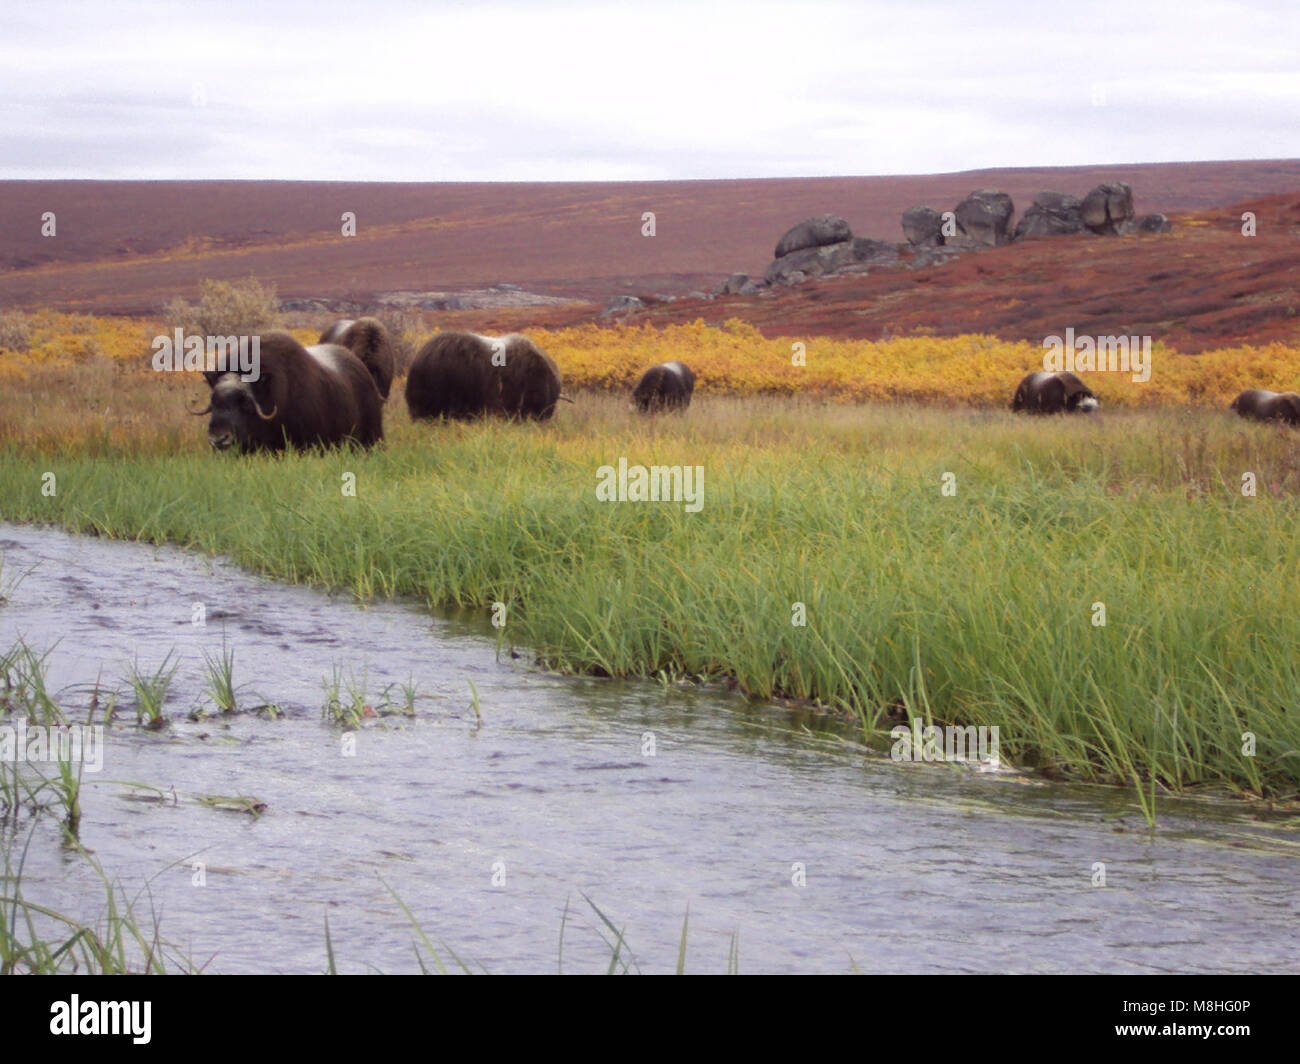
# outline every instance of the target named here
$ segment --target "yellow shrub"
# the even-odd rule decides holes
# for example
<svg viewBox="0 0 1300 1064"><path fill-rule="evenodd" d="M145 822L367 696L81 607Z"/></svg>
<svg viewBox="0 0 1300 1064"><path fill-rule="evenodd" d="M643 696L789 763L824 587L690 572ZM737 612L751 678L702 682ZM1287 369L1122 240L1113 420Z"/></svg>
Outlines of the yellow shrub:
<svg viewBox="0 0 1300 1064"><path fill-rule="evenodd" d="M734 319L717 328L700 321L657 329L649 325L584 326L527 331L559 364L567 390L629 391L648 366L675 359L687 363L696 372L698 394L816 396L843 402L905 400L929 403L1006 406L1022 376L1042 367L1044 351L1038 344L979 335L940 337L917 335L874 341L814 336L768 339L749 324ZM1150 380L1139 384L1123 373L1082 374L1107 406L1143 408L1189 403L1223 405L1247 386L1300 391L1300 344L1238 345L1187 356L1159 342L1153 345ZM19 380L29 367L73 368L98 355L123 366L148 367L153 337L166 332L163 322L40 311L25 316L29 350L0 352L0 379ZM295 328L292 334L306 345L316 342L315 329ZM795 365L796 344L803 344L805 365Z"/></svg>

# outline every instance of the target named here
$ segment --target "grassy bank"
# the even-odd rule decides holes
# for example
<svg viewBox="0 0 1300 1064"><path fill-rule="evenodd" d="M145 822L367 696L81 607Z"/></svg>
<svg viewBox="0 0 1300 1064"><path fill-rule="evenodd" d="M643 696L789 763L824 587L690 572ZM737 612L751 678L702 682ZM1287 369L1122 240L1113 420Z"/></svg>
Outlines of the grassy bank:
<svg viewBox="0 0 1300 1064"><path fill-rule="evenodd" d="M508 605L505 637L562 669L637 675L729 676L754 695L815 699L884 728L893 714L1000 728L1003 756L1064 775L1153 789L1222 788L1287 800L1300 793L1300 684L1296 519L1300 466L1293 434L1212 412L1116 412L1091 419L1021 420L1001 411L834 405L775 399L700 398L687 416L646 422L627 413L624 399L584 393L550 425L412 426L398 401L386 413L388 440L377 452L237 458L206 453L201 423L182 409L195 384L143 375L140 384L97 398L83 376L49 385L49 407L6 405L14 417L0 443L0 517L222 553L265 575L376 596L409 595L429 604ZM618 463L703 466L704 508L694 514L679 503L607 503L596 500L597 469ZM1255 474L1257 497L1242 496L1242 473ZM54 473L57 495L42 495L44 473ZM1255 735L1256 756L1242 756L1245 732ZM796 602L805 605L807 626L792 625ZM342 493L347 473L356 475L356 497Z"/></svg>

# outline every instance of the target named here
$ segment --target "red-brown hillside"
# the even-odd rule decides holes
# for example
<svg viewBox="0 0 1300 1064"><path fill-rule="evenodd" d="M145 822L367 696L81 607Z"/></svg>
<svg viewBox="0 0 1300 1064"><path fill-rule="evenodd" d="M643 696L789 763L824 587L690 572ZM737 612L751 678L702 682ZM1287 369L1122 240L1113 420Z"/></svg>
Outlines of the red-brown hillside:
<svg viewBox="0 0 1300 1064"><path fill-rule="evenodd" d="M675 294L712 286L732 270L761 274L782 231L809 214L831 211L847 217L857 235L901 240L899 216L904 208L925 202L947 210L971 189L994 186L1009 191L1022 211L1036 190L1051 188L1081 194L1103 179L1131 182L1139 213L1197 211L1300 188L1300 160L1000 170L926 176L637 183L435 185L257 182L0 182L0 306L45 307L112 313L151 313L176 294L192 298L201 279L255 276L275 283L282 298L353 299L363 303L392 291L448 292L509 282L534 292L598 301L625 292ZM1158 239L1143 247L1127 240L999 249L930 271L834 282L756 302L727 300L698 309L707 316L752 304L769 327L824 327L876 335L884 328L932 325L979 312L969 324L1027 328L1036 307L1052 319L1053 301L1103 284L1089 307L1095 319L1111 314L1104 302L1134 296L1125 253L1134 245L1153 274L1175 269L1190 293L1224 284L1216 257L1229 248L1190 233L1180 245ZM897 326L882 307L849 309L848 304L866 297L899 301ZM338 226L343 211L356 212L359 235L343 239ZM57 237L39 235L44 211L56 212ZM657 235L640 235L644 211L656 212ZM557 313L552 310L509 314L525 322ZM928 286L938 295L915 301L907 292ZM654 315L671 318L690 309L676 305ZM971 297L982 287L994 306Z"/></svg>
<svg viewBox="0 0 1300 1064"><path fill-rule="evenodd" d="M1080 335L1151 335L1189 353L1237 342L1300 341L1300 192L1248 201L1228 208L1175 217L1175 231L1168 235L1111 237L1086 235L1034 239L966 255L941 265L834 278L764 291L756 296L679 301L620 316L620 320L664 322L742 318L770 336L829 335L872 339L915 332L940 336L976 332L1037 342L1070 326ZM1257 236L1242 235L1242 213L1256 214Z"/></svg>

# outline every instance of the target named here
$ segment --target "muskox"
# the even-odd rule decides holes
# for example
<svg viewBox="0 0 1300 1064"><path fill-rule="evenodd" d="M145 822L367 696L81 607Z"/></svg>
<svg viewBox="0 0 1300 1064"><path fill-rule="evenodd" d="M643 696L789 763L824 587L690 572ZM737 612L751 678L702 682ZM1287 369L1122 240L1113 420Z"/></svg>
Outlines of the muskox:
<svg viewBox="0 0 1300 1064"><path fill-rule="evenodd" d="M288 447L334 446L350 440L367 448L382 439L382 401L369 370L348 348L330 344L305 348L287 333L275 332L261 336L258 379L245 381L235 372L204 371L211 392L207 408L192 412L198 415L211 414L208 429L209 442L216 450L281 451Z"/></svg>
<svg viewBox="0 0 1300 1064"><path fill-rule="evenodd" d="M498 338L448 330L434 336L422 346L411 364L405 387L407 405L412 419L435 418L471 419L487 415L521 419L548 420L561 396L561 376L553 360L529 339L517 333Z"/></svg>
<svg viewBox="0 0 1300 1064"><path fill-rule="evenodd" d="M1011 405L1012 412L1025 412L1033 414L1080 413L1089 413L1097 409L1099 404L1097 397L1077 376L1069 372L1051 372L1038 371L1029 374L1020 382Z"/></svg>
<svg viewBox="0 0 1300 1064"><path fill-rule="evenodd" d="M643 375L633 391L633 402L638 412L645 413L674 409L683 410L689 406L695 383L695 376L691 369L679 361L670 361L650 368Z"/></svg>
<svg viewBox="0 0 1300 1064"><path fill-rule="evenodd" d="M1300 425L1300 394L1293 392L1278 393L1259 389L1250 389L1243 392L1230 404L1230 408L1243 418L1262 421L1280 421L1288 425Z"/></svg>
<svg viewBox="0 0 1300 1064"><path fill-rule="evenodd" d="M318 344L338 344L349 349L368 369L383 400L388 398L395 369L394 347L387 329L376 318L367 317L356 320L342 319L332 324L321 334Z"/></svg>

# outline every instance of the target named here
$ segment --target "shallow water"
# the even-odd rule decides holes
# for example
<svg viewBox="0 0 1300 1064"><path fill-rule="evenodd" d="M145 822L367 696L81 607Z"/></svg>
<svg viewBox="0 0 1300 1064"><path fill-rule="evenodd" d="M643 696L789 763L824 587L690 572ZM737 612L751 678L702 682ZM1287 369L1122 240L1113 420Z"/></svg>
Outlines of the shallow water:
<svg viewBox="0 0 1300 1064"><path fill-rule="evenodd" d="M689 905L688 971L724 971L733 931L743 972L1021 972L1293 972L1300 969L1297 835L1249 821L1232 804L1164 806L1159 832L1149 833L1122 793L943 766L890 764L853 744L851 732L809 731L806 718L711 689L548 675L500 653L489 626L265 582L224 563L177 551L1 524L0 650L22 639L49 654L49 686L79 707L96 681L122 691L119 721L135 720L125 678L134 659L148 672L173 648L181 661L167 700L173 727L155 734L123 722L110 731L103 770L84 785L81 840L130 893L147 881L163 936L211 971L323 971L326 915L341 970L415 971L414 931L383 883L399 894L436 946L443 942L463 960L499 972L556 971L565 901L564 970L603 971L610 954L585 894L621 929L641 971L671 971ZM420 697L415 720L387 717L357 732L355 757L343 756L341 730L321 721L322 682L336 666L362 674L372 695L414 677ZM23 879L26 898L90 919L103 911L104 889L83 859L63 854L48 818L30 848ZM223 639L235 650L234 673L249 706L275 701L286 714L189 721L185 714L206 702L202 651L220 654ZM254 796L268 806L260 819L199 804L198 794ZM140 792L116 780L145 784L168 794L167 804L139 801ZM1094 862L1105 862L1107 887L1092 886ZM191 624L194 602L205 603L206 626ZM206 864L206 886L194 886L194 860ZM806 886L792 883L796 862L806 867ZM471 708L470 681L479 693L481 722ZM642 753L645 733L654 734L654 756Z"/></svg>

